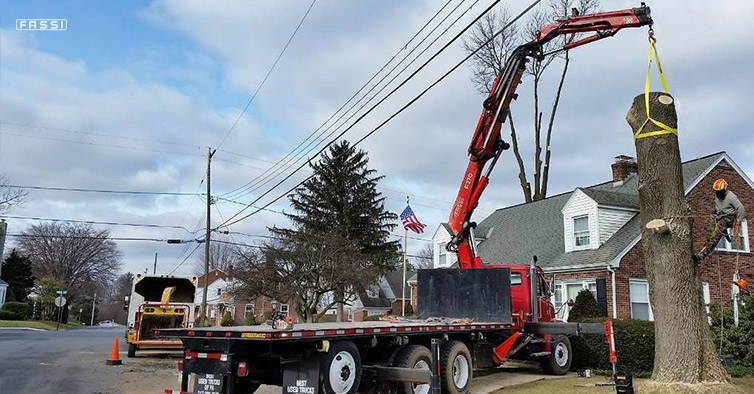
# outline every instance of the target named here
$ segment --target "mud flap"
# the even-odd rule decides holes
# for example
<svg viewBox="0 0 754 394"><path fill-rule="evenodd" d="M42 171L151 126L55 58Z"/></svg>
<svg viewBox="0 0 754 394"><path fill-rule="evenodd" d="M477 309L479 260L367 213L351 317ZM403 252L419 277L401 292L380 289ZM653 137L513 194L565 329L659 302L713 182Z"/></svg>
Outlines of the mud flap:
<svg viewBox="0 0 754 394"><path fill-rule="evenodd" d="M302 361L293 362L285 364L283 377L282 394L318 394L320 385L319 382L319 374L320 366L318 360L300 360Z"/></svg>

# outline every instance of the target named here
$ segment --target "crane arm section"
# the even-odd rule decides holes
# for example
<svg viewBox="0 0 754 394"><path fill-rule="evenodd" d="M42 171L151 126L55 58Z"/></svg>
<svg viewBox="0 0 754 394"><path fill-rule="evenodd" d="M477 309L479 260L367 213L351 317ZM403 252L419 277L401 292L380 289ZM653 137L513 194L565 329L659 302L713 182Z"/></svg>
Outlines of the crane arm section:
<svg viewBox="0 0 754 394"><path fill-rule="evenodd" d="M479 268L482 264L481 258L477 255L473 238L473 230L476 225L471 218L481 196L489 182L489 176L502 152L510 147L500 136L502 124L508 116L511 101L517 97L515 91L520 83L529 58L542 59L547 55L558 51L567 50L614 35L623 28L638 27L652 24L650 9L642 3L641 7L624 10L581 15L574 11L574 15L557 21L542 28L532 41L516 48L507 59L501 73L497 75L489 94L483 104L483 110L468 148L469 162L450 214L448 224L452 232L452 240L447 246L448 250L458 254L460 268ZM545 44L560 36L588 32L595 32L593 34L566 42L563 47L548 53L543 53Z"/></svg>

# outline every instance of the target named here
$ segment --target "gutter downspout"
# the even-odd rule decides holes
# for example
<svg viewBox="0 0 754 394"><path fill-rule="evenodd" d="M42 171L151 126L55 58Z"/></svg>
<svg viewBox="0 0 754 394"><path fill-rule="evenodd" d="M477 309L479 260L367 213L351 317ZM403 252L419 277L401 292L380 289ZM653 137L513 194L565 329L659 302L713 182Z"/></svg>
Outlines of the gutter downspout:
<svg viewBox="0 0 754 394"><path fill-rule="evenodd" d="M607 270L611 275L611 288L612 294L611 293L612 302L612 316L614 319L617 318L617 305L616 282L616 272L612 268L610 262L607 265Z"/></svg>

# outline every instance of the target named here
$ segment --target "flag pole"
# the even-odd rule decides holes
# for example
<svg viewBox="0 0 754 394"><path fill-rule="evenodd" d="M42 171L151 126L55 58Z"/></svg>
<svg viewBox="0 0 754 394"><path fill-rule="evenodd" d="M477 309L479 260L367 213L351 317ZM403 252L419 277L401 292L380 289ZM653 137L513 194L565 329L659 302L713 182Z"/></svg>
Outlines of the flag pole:
<svg viewBox="0 0 754 394"><path fill-rule="evenodd" d="M403 258L402 293L402 308L401 313L405 318L405 292L406 274L407 256L408 228L404 225L404 243ZM409 203L409 196L407 196L407 207Z"/></svg>

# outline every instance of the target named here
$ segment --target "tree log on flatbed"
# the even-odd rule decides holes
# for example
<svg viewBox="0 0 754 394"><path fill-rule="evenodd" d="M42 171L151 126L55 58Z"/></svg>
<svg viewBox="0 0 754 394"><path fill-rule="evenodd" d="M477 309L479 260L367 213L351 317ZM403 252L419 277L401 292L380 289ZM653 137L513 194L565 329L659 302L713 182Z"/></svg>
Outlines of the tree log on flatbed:
<svg viewBox="0 0 754 394"><path fill-rule="evenodd" d="M673 132L635 139L639 169L638 173L642 243L650 292L650 299L655 321L655 360L652 378L655 382L694 384L704 382L729 382L728 376L716 354L704 306L701 281L692 257L692 237L690 211L684 192L678 137ZM677 128L677 117L672 97L665 93L651 92L649 96L650 115L654 119L672 128ZM647 118L644 93L635 97L626 117L634 135ZM642 134L662 129L650 121L645 124Z"/></svg>

